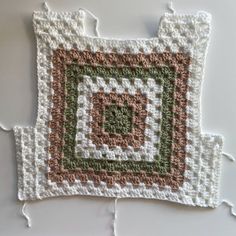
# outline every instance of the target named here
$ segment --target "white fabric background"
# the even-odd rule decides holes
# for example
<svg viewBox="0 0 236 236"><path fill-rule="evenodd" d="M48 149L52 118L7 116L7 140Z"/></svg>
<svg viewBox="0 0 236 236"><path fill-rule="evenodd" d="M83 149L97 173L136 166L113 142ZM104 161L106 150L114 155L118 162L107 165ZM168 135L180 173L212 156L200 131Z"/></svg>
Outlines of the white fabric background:
<svg viewBox="0 0 236 236"><path fill-rule="evenodd" d="M57 198L30 203L28 209L33 222L33 228L29 230L25 227L25 220L21 218L20 211L22 204L17 201L17 186L15 150L13 134L0 132L0 236L42 236L61 236L66 235L73 236L77 235L86 236L105 236L112 235L112 213L114 201L111 199L80 197ZM225 138L224 150L236 156L236 109L235 105L236 97L236 32L235 28L236 16L235 12L236 2L232 0L217 1L213 0L175 0L174 5L177 13L195 13L199 10L204 10L213 14L213 20L211 40L208 54L202 93L202 123L203 131L222 134ZM41 0L0 0L0 121L8 127L15 125L35 125L37 102L36 45L32 25L32 11L41 9ZM210 235L219 236L223 235L232 236L236 234L236 218L229 216L229 209L224 206L214 209L194 208L156 200L118 200L117 236L165 235L186 236L206 236ZM122 38L152 37L156 34L160 17L166 10L166 1L161 0L115 0L49 0L50 9L57 11L76 10L82 7L92 11L100 20L100 32L102 36ZM236 165L224 158L223 165L221 192L222 197L230 200L236 204ZM88 31L92 34L93 28L89 27Z"/></svg>

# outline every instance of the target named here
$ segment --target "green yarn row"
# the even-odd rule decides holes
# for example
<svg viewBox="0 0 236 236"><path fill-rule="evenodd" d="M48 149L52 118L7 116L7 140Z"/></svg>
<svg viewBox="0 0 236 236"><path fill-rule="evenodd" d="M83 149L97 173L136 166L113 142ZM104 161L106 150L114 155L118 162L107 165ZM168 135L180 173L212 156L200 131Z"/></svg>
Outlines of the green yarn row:
<svg viewBox="0 0 236 236"><path fill-rule="evenodd" d="M145 171L149 173L156 172L164 175L170 171L170 161L172 149L172 136L173 126L172 128L175 85L174 81L176 76L174 68L165 66L147 68L139 67L108 67L72 64L67 66L66 72L65 92L66 96L65 100L66 102L64 128L65 130L63 138L64 140L64 145L63 149L64 157L62 163L65 169L72 170L79 168L85 170L92 168L96 171L106 170L109 171L131 171L136 172ZM78 92L77 87L79 83L83 82L83 76L85 75L90 76L92 80L96 80L96 77L101 77L108 81L111 78L116 78L117 82L121 82L121 78L128 78L132 82L135 78L139 78L145 81L149 78L154 78L158 84L162 84L163 90L161 97L162 101L161 112L162 116L161 123L160 140L160 144L155 144L159 149L159 155L155 155L155 162L141 161L134 161L130 160L126 161L112 160L103 159L85 158L81 157L81 154L75 153L76 137L76 131L77 119L76 114L78 106L77 100L78 98ZM127 126L124 126L124 130L117 131L116 124L104 127L109 132L126 132L130 130L130 121L129 121L131 114L125 109L122 114L126 113L127 119ZM118 108L111 108L106 114L110 114L110 111ZM108 115L108 120L110 119L110 115Z"/></svg>

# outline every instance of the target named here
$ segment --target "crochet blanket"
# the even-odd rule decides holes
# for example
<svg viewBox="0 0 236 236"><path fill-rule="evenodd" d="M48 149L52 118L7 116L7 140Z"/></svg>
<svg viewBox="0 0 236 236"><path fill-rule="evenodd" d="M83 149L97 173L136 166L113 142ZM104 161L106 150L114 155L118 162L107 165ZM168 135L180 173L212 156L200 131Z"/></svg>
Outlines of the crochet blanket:
<svg viewBox="0 0 236 236"><path fill-rule="evenodd" d="M23 200L32 200L58 196L83 195L124 198L149 198L166 200L194 206L215 207L219 204L219 178L221 167L222 139L219 135L202 134L200 123L200 93L203 70L210 32L211 16L205 12L199 12L194 15L165 14L161 19L157 37L149 39L120 40L86 36L84 24L85 12L82 10L74 12L34 12L33 21L37 44L38 96L38 115L35 127L14 127L17 152L18 176L18 199Z"/></svg>

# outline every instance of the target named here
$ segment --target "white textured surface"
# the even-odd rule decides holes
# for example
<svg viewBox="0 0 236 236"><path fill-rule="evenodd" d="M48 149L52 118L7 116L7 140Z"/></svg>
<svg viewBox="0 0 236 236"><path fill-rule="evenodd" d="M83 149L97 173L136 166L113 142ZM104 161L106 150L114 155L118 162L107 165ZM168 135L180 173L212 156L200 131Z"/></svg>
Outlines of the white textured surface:
<svg viewBox="0 0 236 236"><path fill-rule="evenodd" d="M7 124L12 125L16 123L33 125L35 118L31 113L36 111L35 105L36 97L35 57L30 59L35 52L34 38L32 34L30 13L40 5L25 2L21 7L14 3L3 4L3 13L0 17L5 17L1 22L1 39L4 43L0 45L1 54L1 100L2 120ZM234 71L230 67L234 68L233 64L235 47L227 44L229 39L232 44L235 39L232 31L227 31L229 38L221 36L229 28L223 26L232 24L234 18L228 14L233 7L229 2L225 1L223 6L215 4L211 1L202 1L197 4L190 1L177 1L176 6L177 10L182 8L182 13L188 11L207 10L213 14L213 21L218 23L213 25L212 45L207 60L207 75L211 77L206 77L203 98L203 125L210 131L224 134L226 138L226 150L233 153L233 141L235 113L230 105L226 104L230 99L233 105L234 97L233 83ZM231 220L224 216L229 212L221 208L213 211L206 211L178 206L161 202L136 200L132 202L128 200L122 200L118 207L120 211L118 225L118 235L141 235L145 234L154 235L159 234L170 235L172 231L180 235L187 235L186 224L192 229L191 222L203 223L193 232L197 235L208 235L209 231L202 230L212 224L212 234L221 236L222 232L228 235L234 235L233 225L223 230L215 222L219 221L223 225L222 213L225 221L225 227L230 225ZM74 199L53 200L33 204L34 210L31 215L35 218L35 229L27 234L38 235L62 235L66 234L75 235L79 234L86 235L112 235L109 226L109 215L106 208L106 204L109 200L76 198ZM103 22L103 27L107 27L108 36L124 37L152 37L154 32L145 33L150 24L142 28L143 21L151 19L155 21L157 16L163 15L162 3L151 2L149 6L142 1L135 6L136 12L131 11L131 3L126 3L125 11L121 10L123 2L115 3L109 3L106 9L111 7L111 12L107 12L98 4L94 3L79 5L74 1L69 1L70 4L58 2L50 5L57 7L56 10L74 10L74 6L85 6L94 11ZM19 229L22 222L18 218L14 218L16 209L15 196L16 183L14 149L13 140L9 140L11 135L1 134L2 142L0 178L1 221L0 226L0 233L15 235L14 231L25 236L25 231ZM222 181L225 195L235 199L234 188L234 181L229 178L235 179L232 166L227 165L223 170L226 180ZM134 24L139 33L131 32ZM122 19L117 14L117 9L120 9L120 15L123 14ZM122 28L118 30L114 26L119 24ZM224 39L224 49L219 47ZM170 222L175 222L173 227L169 227ZM101 215L106 218L106 222L102 221ZM224 116L227 111L230 116ZM47 210L47 217L45 213L46 208L52 211ZM20 24L24 19L25 25ZM115 16L120 19L111 19ZM222 14L226 15L222 20ZM12 156L11 161L7 157ZM100 18L108 17L104 20ZM5 53L10 50L10 54ZM221 63L225 67L220 67ZM55 226L50 226L50 222ZM133 222L134 227L130 227ZM30 77L31 73L34 80ZM59 233L60 228L63 232ZM218 41L218 46L215 41ZM94 229L91 229L92 224Z"/></svg>

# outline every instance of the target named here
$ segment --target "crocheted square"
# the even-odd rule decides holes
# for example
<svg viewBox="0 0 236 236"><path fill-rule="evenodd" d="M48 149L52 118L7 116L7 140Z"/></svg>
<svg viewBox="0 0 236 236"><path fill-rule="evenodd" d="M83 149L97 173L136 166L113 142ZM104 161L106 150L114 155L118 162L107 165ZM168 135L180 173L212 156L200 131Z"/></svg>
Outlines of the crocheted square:
<svg viewBox="0 0 236 236"><path fill-rule="evenodd" d="M63 170L58 172L59 169L49 173L49 179L56 182L60 182L66 180L73 183L78 177L82 180L97 179L97 184L101 181L106 182L110 185L114 185L115 182L124 184L128 181L135 185L142 183L149 185L156 183L163 186L168 185L173 188L177 188L182 184L183 180L185 151L183 150L186 143L186 127L181 125L185 119L185 115L187 84L183 85L183 81L188 80L188 74L187 69L191 59L187 55L181 54L173 55L169 53L154 53L149 55L139 54L135 55L129 54L102 54L107 60L106 64L110 63L108 58L114 58L119 65L119 60L124 62L128 59L131 66L139 65L144 62L153 66L151 67L129 67L120 65L118 70L114 67L107 68L101 65L97 68L98 61L95 59L102 55L74 50L67 51L61 48L54 52L54 57L53 61L55 66L53 73L55 81L66 81L64 85L65 90L62 83L62 92L54 91L53 101L64 101L64 115L59 110L56 115L55 113L59 104L54 104L52 111L53 120L49 123L52 131L50 135L51 144L50 151L52 157L49 162L49 166L54 170L58 163L59 154L62 160ZM113 150L100 152L100 161L90 155L86 160L80 156L80 152L75 154L76 132L76 118L77 106L80 106L80 100L77 104L78 96L77 87L82 75L91 76L96 76L108 78L107 86L99 80L96 81L98 86L94 85L92 91L102 89L108 102L119 102L124 105L119 99L126 99L127 106L137 106L141 101L139 114L135 110L136 116L142 116L142 123L138 118L135 122L140 124L135 129L138 134L144 133L144 122L146 117L146 113L144 104L145 98L145 91L141 92L140 97L135 100L129 93L129 92L135 95L135 91L132 87L132 81L126 80L122 81L122 77L135 78L141 78L146 83L150 82L149 76L155 77L156 83L163 84L163 92L155 95L154 100L163 100L162 105L157 107L161 111L162 121L161 130L157 134L161 137L152 146L159 147L159 152L152 152L153 162L143 160L141 153L139 161L135 163L131 154L127 157L128 160L121 161L118 152L112 154ZM90 139L97 147L105 144L119 148L119 146L128 148L130 146L136 149L140 146L134 138L129 135L121 136L120 141L123 145L116 144L114 143L109 145L108 141L116 142L108 135L98 128L102 125L102 120L99 114L105 115L102 109L104 101L96 100L93 93L91 98L93 107L101 106L99 113L94 115L92 110L92 134L90 134ZM122 97L111 92L113 88L117 88L119 92L126 90L127 94L122 93ZM109 81L109 77L116 77L120 80L120 90L118 83L113 80ZM57 132L59 127L55 127L57 123L63 129L61 135ZM116 177L118 171L122 171L122 176ZM93 124L94 118L98 119L98 123ZM172 142L176 143L176 148L172 148ZM112 161L108 156L115 156ZM93 78L87 78L86 81L93 80ZM175 86L180 90L175 92ZM95 128L98 134L94 136ZM60 123L57 119L61 116ZM86 60L86 66L82 65ZM175 154L172 158L172 150ZM83 88L83 93L87 91ZM55 145L60 143L60 147ZM60 60L59 68L57 65ZM158 124L161 121L156 120ZM93 67L89 66L90 63Z"/></svg>
<svg viewBox="0 0 236 236"><path fill-rule="evenodd" d="M192 205L216 207L219 202L219 186L220 160L222 148L222 140L220 136L206 134L202 136L200 126L200 88L205 56L210 30L210 16L206 12L188 16L184 15L166 14L161 20L158 37L152 39L126 40L116 40L84 36L83 10L75 13L59 13L51 12L34 14L34 24L38 47L38 76L39 100L36 127L14 127L17 149L19 199L24 200L66 195L88 195L108 197L130 197L162 199ZM77 27L74 23L76 18L79 22Z"/></svg>
<svg viewBox="0 0 236 236"><path fill-rule="evenodd" d="M92 103L93 107L91 111L92 121L92 131L90 137L92 141L97 147L101 146L105 144L109 147L117 147L115 146L126 148L130 146L134 148L139 148L144 142L145 120L147 115L146 106L147 100L145 96L141 94L129 95L131 94L116 94L115 92L109 93L100 92L92 95Z"/></svg>
<svg viewBox="0 0 236 236"><path fill-rule="evenodd" d="M120 79L120 84L117 83L117 79L112 78L103 80L100 76L94 79L88 76L84 76L84 82L79 85L78 89L83 95L80 96L80 105L78 108L78 113L81 114L78 120L77 127L78 131L76 135L77 144L76 147L76 152L80 152L82 156L89 157L93 156L97 158L102 158L105 154L108 159L114 159L116 156L123 160L128 159L128 157L132 155L132 159L141 160L141 156L149 160L153 160L153 156L159 150L152 144L156 143L159 138L160 123L158 119L160 120L160 109L161 99L155 99L156 96L160 96L162 88L159 83L156 83L154 79L149 78L145 83L140 79L135 78L132 85L129 79L124 78ZM100 111L96 113L91 113L89 112L95 109L89 108L94 104L90 102L94 92L99 94L100 88L102 85L104 95L112 94L119 99L119 94L123 94L122 99L126 97L130 98L137 112L133 114L133 119L132 121L136 127L134 127L135 135L131 133L125 135L104 133L102 130L102 126L97 123L94 123L94 120L101 120L104 116L102 111L101 111L103 103L98 103ZM103 141L106 136L106 143L97 147L92 140L94 137L97 143L100 134L100 139L103 132ZM113 145L112 152L108 145L107 141L111 142L116 136L122 145ZM93 133L92 124L96 129L98 131L96 137ZM150 125L146 124L148 120ZM145 96L141 94L145 92ZM97 84L101 85L98 88ZM131 142L131 145L126 145ZM138 99L142 99L139 102ZM84 112L86 108L87 112ZM138 144L139 148L136 147ZM114 91L118 93L117 95Z"/></svg>

